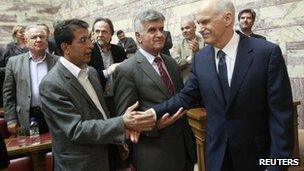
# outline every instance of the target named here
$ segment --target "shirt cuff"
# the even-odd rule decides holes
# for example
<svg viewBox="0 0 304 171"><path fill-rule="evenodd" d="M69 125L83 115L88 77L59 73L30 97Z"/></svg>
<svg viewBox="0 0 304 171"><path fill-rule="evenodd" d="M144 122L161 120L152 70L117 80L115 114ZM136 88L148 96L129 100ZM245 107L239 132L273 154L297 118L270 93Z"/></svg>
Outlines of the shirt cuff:
<svg viewBox="0 0 304 171"><path fill-rule="evenodd" d="M108 75L107 70L103 70L104 77L107 78L108 78Z"/></svg>

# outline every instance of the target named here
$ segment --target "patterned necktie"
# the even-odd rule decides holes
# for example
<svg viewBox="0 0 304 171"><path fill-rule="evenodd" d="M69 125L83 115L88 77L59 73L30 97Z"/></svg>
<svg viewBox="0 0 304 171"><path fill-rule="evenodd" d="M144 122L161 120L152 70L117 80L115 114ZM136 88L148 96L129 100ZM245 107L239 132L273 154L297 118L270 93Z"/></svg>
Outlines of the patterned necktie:
<svg viewBox="0 0 304 171"><path fill-rule="evenodd" d="M225 53L221 50L219 50L217 54L218 60L219 58L218 67L218 75L222 90L222 92L225 98L225 103L227 104L229 97L230 88L229 87L228 81L227 66L225 60Z"/></svg>
<svg viewBox="0 0 304 171"><path fill-rule="evenodd" d="M154 61L157 65L161 78L167 87L169 94L171 97L174 94L173 85L170 78L169 77L169 76L163 67L162 63L162 59L159 57L155 57Z"/></svg>

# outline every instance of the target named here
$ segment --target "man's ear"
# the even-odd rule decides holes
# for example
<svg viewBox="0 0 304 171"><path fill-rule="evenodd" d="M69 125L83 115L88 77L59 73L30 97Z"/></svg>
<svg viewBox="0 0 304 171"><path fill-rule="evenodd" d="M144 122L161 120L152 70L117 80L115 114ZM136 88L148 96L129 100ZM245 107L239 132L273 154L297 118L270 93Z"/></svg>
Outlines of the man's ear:
<svg viewBox="0 0 304 171"><path fill-rule="evenodd" d="M141 42L140 33L139 32L135 32L135 36L138 43L141 44L142 40Z"/></svg>
<svg viewBox="0 0 304 171"><path fill-rule="evenodd" d="M231 11L228 11L224 13L224 19L226 23L225 26L227 27L233 24L233 15Z"/></svg>
<svg viewBox="0 0 304 171"><path fill-rule="evenodd" d="M63 42L62 44L61 42L60 48L62 49L63 55L66 54L70 54L70 47L67 43Z"/></svg>

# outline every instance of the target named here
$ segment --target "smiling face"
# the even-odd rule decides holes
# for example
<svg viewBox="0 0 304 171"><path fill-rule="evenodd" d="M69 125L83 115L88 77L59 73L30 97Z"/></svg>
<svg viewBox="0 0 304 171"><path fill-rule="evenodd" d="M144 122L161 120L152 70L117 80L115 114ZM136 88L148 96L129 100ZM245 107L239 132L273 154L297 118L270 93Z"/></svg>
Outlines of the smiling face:
<svg viewBox="0 0 304 171"><path fill-rule="evenodd" d="M82 28L78 28L73 31L74 38L71 44L64 43L61 45L64 52L65 57L71 62L77 66L81 68L87 63L90 62L91 58L91 54L93 47L93 45L90 39L89 31L86 29Z"/></svg>
<svg viewBox="0 0 304 171"><path fill-rule="evenodd" d="M164 32L164 22L161 20L158 20L154 21L149 21L145 22L142 24L143 28L142 31L138 32L135 33L137 39L142 49L143 49L153 55L156 55L163 49L165 41Z"/></svg>
<svg viewBox="0 0 304 171"><path fill-rule="evenodd" d="M195 38L195 35L196 27L194 22L190 20L186 20L188 21L182 21L181 25L181 29L183 37L188 40L191 40Z"/></svg>
<svg viewBox="0 0 304 171"><path fill-rule="evenodd" d="M33 27L28 29L26 32L25 40L27 48L33 53L37 54L41 54L45 53L45 51L48 45L47 40L47 35L43 27L37 26L39 27Z"/></svg>
<svg viewBox="0 0 304 171"><path fill-rule="evenodd" d="M195 16L198 24L199 26L199 32L201 33L205 43L212 45L218 48L223 48L228 42L229 41L233 34L233 20L234 18L232 12L227 10L225 11L219 11L216 7L215 1L214 3L212 0L209 4L201 6Z"/></svg>

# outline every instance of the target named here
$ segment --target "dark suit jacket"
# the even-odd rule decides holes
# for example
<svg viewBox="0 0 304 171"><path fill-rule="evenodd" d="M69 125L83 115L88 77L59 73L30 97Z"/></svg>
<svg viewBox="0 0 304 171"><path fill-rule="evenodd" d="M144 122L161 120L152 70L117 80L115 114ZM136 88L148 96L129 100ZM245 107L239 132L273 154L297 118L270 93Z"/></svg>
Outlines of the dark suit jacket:
<svg viewBox="0 0 304 171"><path fill-rule="evenodd" d="M164 47L161 52L162 53L170 56L170 50L173 46L171 35L172 34L168 31L164 31L165 38L165 42Z"/></svg>
<svg viewBox="0 0 304 171"><path fill-rule="evenodd" d="M133 145L133 160L136 166L136 171L183 171L186 162L195 163L195 150L194 138L191 129L188 124L186 116L171 125L159 131L142 132L138 143ZM154 105L163 101L170 97L166 86L152 66L144 56L138 51L135 56L126 60L117 67L115 74L115 78L114 89L115 95L116 113L122 115L129 105L139 101L140 107L138 110L146 110ZM178 65L172 57L162 54L162 57L173 83L175 92L178 92L183 86L181 75Z"/></svg>
<svg viewBox="0 0 304 171"><path fill-rule="evenodd" d="M100 78L103 90L104 90L106 82L106 79L103 73L104 68L105 69L100 51L99 47L98 47L97 43L94 43L94 47L92 51L91 57L91 61L87 64L90 66L91 66L96 69ZM111 48L110 50L112 54L114 63L118 63L123 61L123 60L127 59L126 53L125 53L123 48L119 46L112 44L111 43Z"/></svg>
<svg viewBox="0 0 304 171"><path fill-rule="evenodd" d="M49 52L50 54L54 54L60 56L61 56L61 54L56 44L54 39L50 39L48 42L48 46Z"/></svg>
<svg viewBox="0 0 304 171"><path fill-rule="evenodd" d="M134 53L137 51L137 47L136 43L133 38L129 37L126 37L126 42L124 43L124 47L122 46L122 42L119 41L117 45L123 47L125 49L127 50L125 51L127 54Z"/></svg>
<svg viewBox="0 0 304 171"><path fill-rule="evenodd" d="M250 37L259 38L257 39L262 39L266 40L266 37L265 37L261 35L252 33L251 35L250 33ZM244 35L240 30L236 30L237 33L239 34L243 34Z"/></svg>
<svg viewBox="0 0 304 171"><path fill-rule="evenodd" d="M52 136L54 161L54 170L57 171L67 170L80 171L88 171L92 170L97 171L109 171L108 144L124 144L124 126L122 117L104 119L101 113L77 79L59 60L51 71L44 77L39 87L42 104L42 109L45 115L45 118ZM96 92L101 105L108 116L108 114L102 92L97 73L92 67L90 67L89 74L89 79L93 87Z"/></svg>
<svg viewBox="0 0 304 171"><path fill-rule="evenodd" d="M234 70L230 90L230 99L225 107L215 66L214 47L208 46L198 52L193 60L190 72L189 79L180 93L169 100L161 104L154 107L159 117L167 111L174 112L181 106L188 108L192 107L193 102L197 101L201 101L207 111L205 151L205 158L206 170L219 171L224 157L226 146L230 150L233 162L236 170L244 170L248 171L265 170L265 168L258 167L258 158L291 158L293 138L292 96L289 79L280 47L264 40L252 38L240 35L240 41L238 47Z"/></svg>

